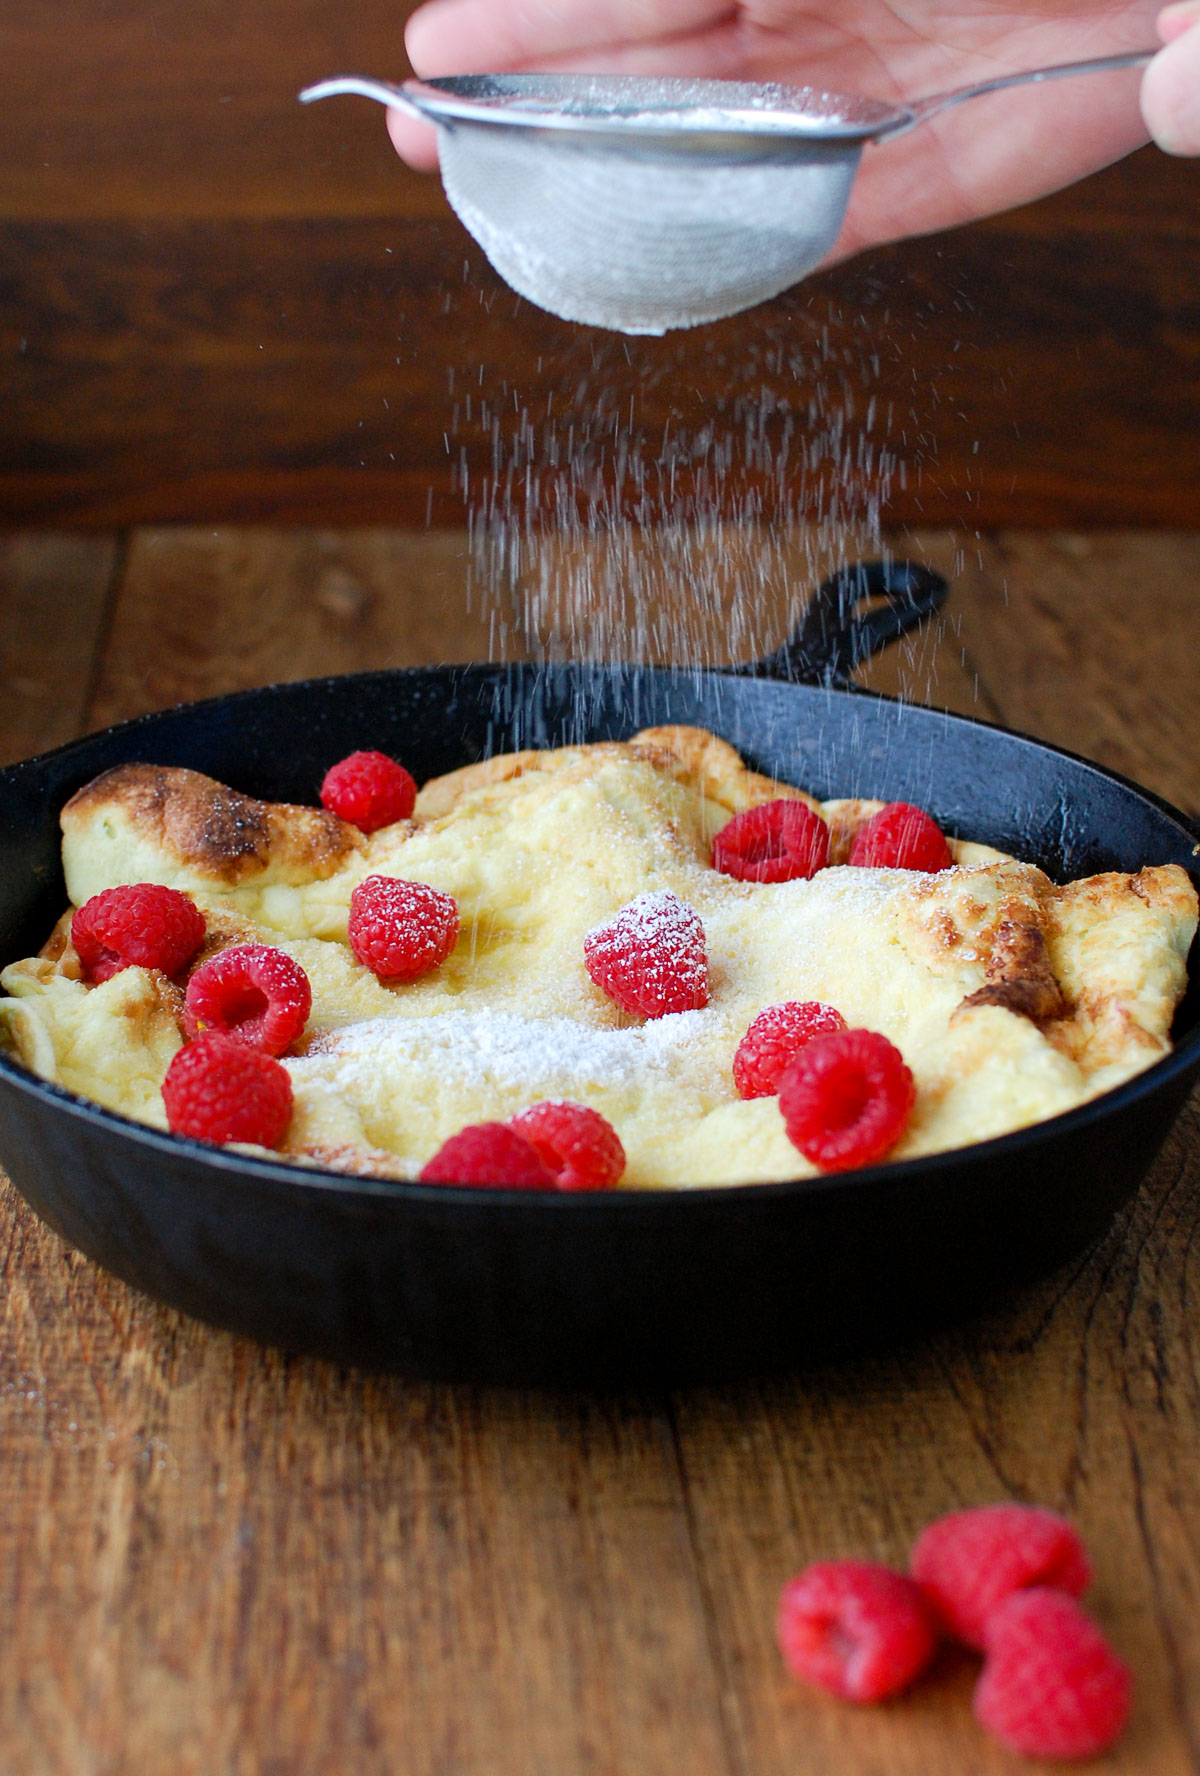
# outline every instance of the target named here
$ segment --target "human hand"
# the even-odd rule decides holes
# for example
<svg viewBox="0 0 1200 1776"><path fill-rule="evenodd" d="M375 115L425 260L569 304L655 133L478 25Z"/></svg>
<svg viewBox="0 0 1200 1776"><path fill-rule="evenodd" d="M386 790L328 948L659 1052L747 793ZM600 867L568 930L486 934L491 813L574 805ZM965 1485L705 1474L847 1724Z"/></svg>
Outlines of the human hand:
<svg viewBox="0 0 1200 1776"><path fill-rule="evenodd" d="M465 72L525 70L611 72L776 81L886 98L912 98L1002 73L1137 49L1152 42L1156 0L1120 0L1099 10L1092 0L733 0L571 0L430 0L410 18L405 40L413 68L424 78ZM952 226L1042 196L1118 158L1147 139L1137 102L1138 76L1127 71L1039 87L1018 88L953 109L892 142L866 149L833 260L884 241ZM433 132L393 111L388 124L398 151L414 166L436 165Z"/></svg>
<svg viewBox="0 0 1200 1776"><path fill-rule="evenodd" d="M1141 89L1141 106L1146 125L1157 144L1167 152L1180 155L1200 155L1200 0L1183 0L1162 10L1157 21L1158 34L1166 46L1146 70Z"/></svg>

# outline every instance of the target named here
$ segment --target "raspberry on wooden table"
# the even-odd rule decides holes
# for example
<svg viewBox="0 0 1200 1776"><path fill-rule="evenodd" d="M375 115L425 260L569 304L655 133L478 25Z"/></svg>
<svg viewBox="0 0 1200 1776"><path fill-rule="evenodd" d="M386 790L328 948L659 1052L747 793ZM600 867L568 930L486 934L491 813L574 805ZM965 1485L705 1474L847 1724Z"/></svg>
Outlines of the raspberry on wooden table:
<svg viewBox="0 0 1200 1776"><path fill-rule="evenodd" d="M623 1010L646 1019L704 1007L708 1002L708 969L704 928L699 915L669 890L659 890L639 897L623 906L612 918L588 932L583 941L585 966L592 981Z"/></svg>
<svg viewBox="0 0 1200 1776"><path fill-rule="evenodd" d="M176 1053L163 1080L162 1093L170 1131L215 1143L241 1142L274 1148L282 1137L291 1118L293 1096L290 1076L278 1060L218 1032L198 1036Z"/></svg>
<svg viewBox="0 0 1200 1776"><path fill-rule="evenodd" d="M368 834L412 815L417 795L417 786L411 774L393 759L379 751L361 750L349 755L330 768L322 782L320 799L324 807Z"/></svg>
<svg viewBox="0 0 1200 1776"><path fill-rule="evenodd" d="M854 1702L878 1702L906 1690L930 1663L938 1645L938 1632L934 1616L918 1586L904 1575L877 1564L849 1559L815 1563L787 1584L781 1594L777 1617L777 1639L786 1665L793 1674Z"/></svg>
<svg viewBox="0 0 1200 1776"><path fill-rule="evenodd" d="M862 1029L851 1029L814 1037L786 1067L779 1084L779 1105L789 1139L810 1161L829 1172L866 1165L884 1156L898 1141L906 1128L915 1098L914 1080L898 1049L882 1034Z"/></svg>
<svg viewBox="0 0 1200 1776"><path fill-rule="evenodd" d="M910 804L895 802L888 804L867 820L855 835L848 860L851 866L906 869L927 873L935 873L953 867L954 861L942 831L926 812Z"/></svg>
<svg viewBox="0 0 1200 1776"><path fill-rule="evenodd" d="M560 1190L580 1191L605 1189L617 1184L625 1168L626 1156L617 1132L601 1114L588 1106L565 1100L548 1100L534 1104L511 1119L509 1124L533 1146L543 1164L551 1171Z"/></svg>
<svg viewBox="0 0 1200 1776"><path fill-rule="evenodd" d="M311 1009L311 987L304 969L283 950L262 944L230 945L203 962L190 977L186 990L184 1022L190 1038L211 1029L273 1055L280 1055L301 1035Z"/></svg>
<svg viewBox="0 0 1200 1776"><path fill-rule="evenodd" d="M1076 1599L1054 1589L1035 1587L1012 1592L989 1613L985 1631L986 1658L973 1703L977 1720L1005 1746L1025 1756L1069 1760L1091 1757L1111 1746L1127 1723L1132 1697L1132 1674Z"/></svg>
<svg viewBox="0 0 1200 1776"><path fill-rule="evenodd" d="M949 1632L970 1646L983 1648L988 1615L1008 1594L1031 1586L1050 1587L1079 1598L1090 1583L1091 1568L1082 1539L1072 1525L1052 1510L1004 1502L952 1512L927 1526L914 1545L910 1563L911 1576L926 1590Z"/></svg>
<svg viewBox="0 0 1200 1776"><path fill-rule="evenodd" d="M467 1126L446 1140L417 1175L422 1183L453 1184L529 1190L555 1190L556 1177L544 1164L532 1144L507 1123L486 1122Z"/></svg>
<svg viewBox="0 0 1200 1776"><path fill-rule="evenodd" d="M146 883L106 889L85 902L72 916L71 937L87 978L99 984L131 965L157 969L170 977L179 973L202 946L206 927L204 917L187 894L159 884Z"/></svg>
<svg viewBox="0 0 1200 1776"><path fill-rule="evenodd" d="M414 981L441 964L454 949L459 929L459 909L453 897L423 883L377 875L367 877L351 894L348 931L350 944L356 958L384 981Z"/></svg>
<svg viewBox="0 0 1200 1776"><path fill-rule="evenodd" d="M825 822L803 801L788 798L758 804L735 816L715 837L712 848L713 868L736 879L763 883L810 878L827 865L829 852L829 831Z"/></svg>
<svg viewBox="0 0 1200 1776"><path fill-rule="evenodd" d="M847 1029L846 1021L834 1007L814 1002L786 1002L766 1007L751 1021L734 1055L732 1069L735 1086L741 1098L746 1099L775 1095L783 1072L808 1041L817 1036Z"/></svg>

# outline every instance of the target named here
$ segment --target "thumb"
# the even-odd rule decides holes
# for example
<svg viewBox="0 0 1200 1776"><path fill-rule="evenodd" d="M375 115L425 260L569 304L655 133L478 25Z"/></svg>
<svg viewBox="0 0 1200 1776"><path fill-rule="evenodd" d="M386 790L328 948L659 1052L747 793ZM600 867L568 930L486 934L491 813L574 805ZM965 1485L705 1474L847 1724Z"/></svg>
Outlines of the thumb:
<svg viewBox="0 0 1200 1776"><path fill-rule="evenodd" d="M1200 0L1183 0L1162 10L1156 25L1165 45L1146 69L1141 88L1141 108L1148 131L1163 151L1178 155L1200 155Z"/></svg>

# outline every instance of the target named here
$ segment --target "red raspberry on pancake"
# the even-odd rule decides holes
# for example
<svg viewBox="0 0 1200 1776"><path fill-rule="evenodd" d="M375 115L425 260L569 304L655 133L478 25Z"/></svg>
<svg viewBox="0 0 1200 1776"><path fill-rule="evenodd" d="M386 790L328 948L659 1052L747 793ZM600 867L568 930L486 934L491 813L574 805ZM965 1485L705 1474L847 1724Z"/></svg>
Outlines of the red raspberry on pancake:
<svg viewBox="0 0 1200 1776"><path fill-rule="evenodd" d="M283 1053L302 1033L311 1008L311 988L306 973L294 959L278 948L260 944L231 945L212 956L194 971L187 984L183 1022L191 1038L210 1029L275 1056Z"/></svg>
<svg viewBox="0 0 1200 1776"><path fill-rule="evenodd" d="M553 1174L559 1190L580 1191L606 1189L619 1182L627 1159L617 1132L601 1114L588 1106L565 1100L547 1100L535 1104L511 1118L510 1125L532 1145L543 1163Z"/></svg>
<svg viewBox="0 0 1200 1776"><path fill-rule="evenodd" d="M163 1080L162 1095L171 1132L217 1143L239 1142L274 1148L282 1138L292 1114L293 1095L290 1076L278 1060L220 1033L207 1033L186 1044L174 1057Z"/></svg>
<svg viewBox="0 0 1200 1776"><path fill-rule="evenodd" d="M330 768L321 784L320 800L327 809L367 834L411 816L417 795L416 781L403 766L379 751L361 750L349 755Z"/></svg>
<svg viewBox="0 0 1200 1776"><path fill-rule="evenodd" d="M735 1086L741 1099L776 1095L783 1071L812 1037L847 1029L846 1021L836 1009L820 1002L807 1002L785 1002L764 1008L751 1022L734 1055L732 1069Z"/></svg>
<svg viewBox="0 0 1200 1776"><path fill-rule="evenodd" d="M829 829L823 820L801 800L789 798L760 803L735 816L714 838L712 849L713 868L736 879L764 883L811 877L827 865L829 852Z"/></svg>
<svg viewBox="0 0 1200 1776"><path fill-rule="evenodd" d="M591 980L623 1010L646 1019L704 1007L708 1002L708 968L704 928L698 913L667 889L638 897L621 908L614 917L585 934L584 963Z"/></svg>
<svg viewBox="0 0 1200 1776"><path fill-rule="evenodd" d="M350 945L356 958L384 981L413 982L441 964L454 949L459 929L459 910L453 897L424 883L377 875L368 877L352 891L348 927Z"/></svg>
<svg viewBox="0 0 1200 1776"><path fill-rule="evenodd" d="M859 1028L815 1036L786 1068L779 1083L779 1105L790 1141L823 1171L841 1171L869 1164L890 1152L905 1130L915 1098L914 1080L898 1049L884 1035Z"/></svg>
<svg viewBox="0 0 1200 1776"><path fill-rule="evenodd" d="M927 813L907 803L895 802L888 804L867 820L855 835L848 860L851 866L905 869L934 874L954 866L954 860L941 830Z"/></svg>
<svg viewBox="0 0 1200 1776"><path fill-rule="evenodd" d="M74 913L70 934L87 978L99 984L131 965L157 969L169 976L177 975L200 949L206 930L205 918L187 894L159 884L147 883L109 888L90 898Z"/></svg>
<svg viewBox="0 0 1200 1776"><path fill-rule="evenodd" d="M555 1175L542 1161L532 1144L519 1131L504 1123L486 1122L465 1127L447 1139L420 1171L417 1178L422 1183L453 1184L524 1190L553 1190L556 1186Z"/></svg>

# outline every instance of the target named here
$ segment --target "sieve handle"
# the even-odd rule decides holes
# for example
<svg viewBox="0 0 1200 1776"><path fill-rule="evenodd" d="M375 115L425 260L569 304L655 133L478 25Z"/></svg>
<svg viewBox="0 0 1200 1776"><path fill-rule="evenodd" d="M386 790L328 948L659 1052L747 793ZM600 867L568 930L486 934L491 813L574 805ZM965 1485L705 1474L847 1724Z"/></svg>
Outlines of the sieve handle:
<svg viewBox="0 0 1200 1776"><path fill-rule="evenodd" d="M401 86L373 78L356 76L341 76L328 79L306 88L298 95L301 102L307 103L333 96L350 95L366 97L391 108L402 110L412 116L429 121L424 112Z"/></svg>
<svg viewBox="0 0 1200 1776"><path fill-rule="evenodd" d="M897 640L916 629L941 609L949 593L948 581L928 567L911 561L878 560L852 564L837 571L817 588L793 637L774 653L741 669L749 675L839 686L848 685L856 668Z"/></svg>
<svg viewBox="0 0 1200 1776"><path fill-rule="evenodd" d="M889 139L962 102L1025 84L1036 84L1059 79L1145 66L1155 57L1157 49L1149 48L1036 69L995 77L925 97L909 104L895 122L874 133L875 140Z"/></svg>

